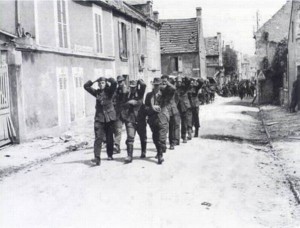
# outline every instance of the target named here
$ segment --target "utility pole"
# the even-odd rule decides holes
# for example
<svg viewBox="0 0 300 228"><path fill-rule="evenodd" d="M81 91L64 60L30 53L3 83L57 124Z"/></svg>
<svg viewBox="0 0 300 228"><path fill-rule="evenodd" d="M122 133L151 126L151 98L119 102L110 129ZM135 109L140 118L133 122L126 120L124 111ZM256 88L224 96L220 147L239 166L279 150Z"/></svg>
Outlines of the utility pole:
<svg viewBox="0 0 300 228"><path fill-rule="evenodd" d="M257 10L256 14L256 18L257 32L259 28L259 22L260 20L259 15L259 11Z"/></svg>

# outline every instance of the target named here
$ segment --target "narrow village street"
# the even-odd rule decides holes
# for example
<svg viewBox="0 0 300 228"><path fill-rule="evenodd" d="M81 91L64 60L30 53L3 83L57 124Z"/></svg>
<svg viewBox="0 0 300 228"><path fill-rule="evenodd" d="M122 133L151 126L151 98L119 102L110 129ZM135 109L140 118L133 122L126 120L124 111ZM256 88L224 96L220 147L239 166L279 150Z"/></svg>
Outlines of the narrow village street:
<svg viewBox="0 0 300 228"><path fill-rule="evenodd" d="M17 227L115 227L231 227L300 227L300 212L279 160L275 157L268 143L267 135L259 117L259 108L251 106L251 99L241 101L237 98L227 98L217 97L215 102L201 107L201 136L179 146L173 151L167 151L163 165L159 166L154 158L156 154L149 130L147 159L140 159L139 142L136 142L133 163L125 165L124 160L126 153L123 134L122 153L116 156L114 161L106 161L106 152L102 152L102 162L100 167L92 167L90 161L93 155L91 146L84 149L40 160L14 174L11 169L8 176L3 175L0 184L0 227L10 228ZM87 144L92 145L93 135L93 126L91 120L81 133L82 138L89 140ZM4 158L11 149L0 150L1 160L6 159L5 164L13 164L14 154ZM62 149L58 142L57 145L44 149L45 153ZM30 148L28 143L18 148ZM23 152L29 156L32 151Z"/></svg>

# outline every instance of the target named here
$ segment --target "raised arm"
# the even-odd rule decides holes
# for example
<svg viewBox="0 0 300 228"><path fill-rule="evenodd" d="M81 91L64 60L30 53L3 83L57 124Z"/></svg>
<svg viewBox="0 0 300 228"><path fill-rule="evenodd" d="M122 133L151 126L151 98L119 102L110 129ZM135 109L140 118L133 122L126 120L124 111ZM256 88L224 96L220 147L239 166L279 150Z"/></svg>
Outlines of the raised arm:
<svg viewBox="0 0 300 228"><path fill-rule="evenodd" d="M90 80L88 81L84 84L84 89L88 92L95 97L97 96L97 89L96 91L93 87L92 89L92 85L95 84Z"/></svg>
<svg viewBox="0 0 300 228"><path fill-rule="evenodd" d="M107 81L108 82L105 88L105 92L110 96L112 97L114 94L117 88L117 84L116 80L112 78L108 78Z"/></svg>

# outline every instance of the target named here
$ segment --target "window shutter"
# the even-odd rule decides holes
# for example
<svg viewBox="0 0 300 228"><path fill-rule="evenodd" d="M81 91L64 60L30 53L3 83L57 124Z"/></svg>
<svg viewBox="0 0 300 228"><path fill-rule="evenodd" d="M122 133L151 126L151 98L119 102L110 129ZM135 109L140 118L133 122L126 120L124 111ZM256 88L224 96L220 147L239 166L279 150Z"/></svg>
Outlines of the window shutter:
<svg viewBox="0 0 300 228"><path fill-rule="evenodd" d="M122 57L123 44L122 31L122 23L120 22L118 23L119 33L119 47L120 57Z"/></svg>
<svg viewBox="0 0 300 228"><path fill-rule="evenodd" d="M182 58L180 55L178 58L178 72L183 72L183 67Z"/></svg>

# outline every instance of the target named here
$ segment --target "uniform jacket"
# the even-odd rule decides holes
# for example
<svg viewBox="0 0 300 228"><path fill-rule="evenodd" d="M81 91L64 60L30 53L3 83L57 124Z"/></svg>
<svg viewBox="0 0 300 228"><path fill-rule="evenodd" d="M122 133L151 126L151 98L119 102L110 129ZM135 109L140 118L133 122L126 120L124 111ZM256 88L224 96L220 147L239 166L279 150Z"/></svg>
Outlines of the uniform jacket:
<svg viewBox="0 0 300 228"><path fill-rule="evenodd" d="M106 80L112 84L109 87L107 84L103 91L99 89L95 90L92 86L94 84L90 81L89 81L84 84L84 89L96 98L96 106L95 121L104 122L116 121L116 114L115 109L113 103L113 96L115 92L117 84L115 80L112 78L108 78L110 79Z"/></svg>
<svg viewBox="0 0 300 228"><path fill-rule="evenodd" d="M121 114L122 119L128 122L135 123L137 123L140 116L141 115L143 115L144 107L143 101L146 88L146 84L140 81L138 81L138 87L136 92L132 94L130 91L126 91L128 92L125 94L124 93L125 101ZM135 100L138 102L134 105L131 105L126 102L130 101L131 100Z"/></svg>
<svg viewBox="0 0 300 228"><path fill-rule="evenodd" d="M194 86L190 89L189 94L189 98L191 106L191 107L196 108L194 107L199 107L200 105L199 95L199 91L201 87L202 86Z"/></svg>
<svg viewBox="0 0 300 228"><path fill-rule="evenodd" d="M182 87L178 89L178 98L179 100L178 105L178 109L180 113L186 112L187 110L191 108L191 105L188 94L189 92L189 88L185 87Z"/></svg>
<svg viewBox="0 0 300 228"><path fill-rule="evenodd" d="M121 112L123 109L123 107L126 102L126 94L128 94L128 90L125 85L121 87L117 87L116 91L114 95L114 104L116 112L117 119L121 117Z"/></svg>
<svg viewBox="0 0 300 228"><path fill-rule="evenodd" d="M153 91L148 93L145 100L145 109L147 113L148 117L149 115L148 122L150 123L156 119L157 117L163 123L168 122L170 117L169 109L169 105L171 101L174 96L175 91L175 87L174 86L170 86L168 85L164 90L160 90L160 92L159 93L155 95ZM161 110L160 112L157 112L153 110L153 105L156 105L160 106Z"/></svg>
<svg viewBox="0 0 300 228"><path fill-rule="evenodd" d="M178 102L178 93L175 92L171 99L170 104L169 103L168 108L170 116L173 116L179 113L177 106Z"/></svg>

